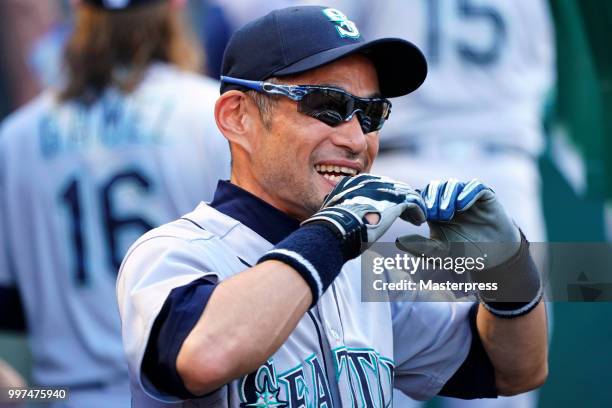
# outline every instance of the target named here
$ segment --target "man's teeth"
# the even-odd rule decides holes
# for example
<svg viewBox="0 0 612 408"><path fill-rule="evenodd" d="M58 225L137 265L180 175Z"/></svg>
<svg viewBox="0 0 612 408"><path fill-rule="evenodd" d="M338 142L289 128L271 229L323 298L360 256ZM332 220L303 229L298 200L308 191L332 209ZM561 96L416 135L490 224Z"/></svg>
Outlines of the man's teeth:
<svg viewBox="0 0 612 408"><path fill-rule="evenodd" d="M357 170L350 168L342 166L326 165L315 165L316 171L321 173L340 173L342 176L337 176L329 174L329 176L341 178L343 176L352 176L357 174ZM322 175L327 176L327 174Z"/></svg>
<svg viewBox="0 0 612 408"><path fill-rule="evenodd" d="M325 178L333 182L338 182L345 176L338 176L329 174L325 173L327 174L322 174L324 178Z"/></svg>

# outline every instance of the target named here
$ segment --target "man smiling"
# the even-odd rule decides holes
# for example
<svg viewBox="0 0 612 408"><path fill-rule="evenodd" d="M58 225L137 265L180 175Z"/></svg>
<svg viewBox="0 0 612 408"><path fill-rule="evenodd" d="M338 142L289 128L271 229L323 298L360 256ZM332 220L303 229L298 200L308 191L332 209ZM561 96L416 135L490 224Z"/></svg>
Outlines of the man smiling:
<svg viewBox="0 0 612 408"><path fill-rule="evenodd" d="M260 128L234 129L234 122L219 120L219 125L233 146L235 169L233 182L292 217L302 221L319 209L324 198L342 177L355 175L369 169L378 150L378 136L376 131L364 134L357 119L349 121L341 127L333 127L321 121L296 112L296 102L287 97L278 97L271 101L274 110L269 119L260 124L254 123ZM283 78L283 84L315 84L342 89L354 95L374 96L378 94L378 82L375 68L364 55L350 55L338 63L332 63L299 75ZM223 97L217 105L220 118L233 118L242 113L234 109L246 96L234 92ZM248 106L257 113L257 104ZM239 82L225 77L226 83ZM250 134L256 134L257 140L253 139Z"/></svg>
<svg viewBox="0 0 612 408"><path fill-rule="evenodd" d="M421 53L411 43L394 38L365 42L355 25L339 10L312 6L277 10L243 27L230 40L224 58L221 94L214 109L217 125L232 146L232 174L230 182L220 181L213 203L199 205L192 213L146 234L131 249L122 264L117 289L135 406L162 406L183 401L183 406L230 407L391 406L393 386L415 398L427 399L439 394L469 398L488 397L519 392L539 386L546 377L546 330L538 282L532 301L499 311L484 299L482 305L439 303L361 303L359 256L365 243L375 242L398 217L416 224L437 217L431 211L439 206L403 183L367 174L378 151L378 132L390 114L391 104L386 98L405 95L416 89L426 77L426 63ZM436 196L453 198L452 207L465 212L484 195L489 204L495 203L491 191L476 183L464 184L452 182ZM489 217L490 229L517 243L522 242L517 228L493 205L496 217ZM529 274L526 251L517 251L510 260Z"/></svg>

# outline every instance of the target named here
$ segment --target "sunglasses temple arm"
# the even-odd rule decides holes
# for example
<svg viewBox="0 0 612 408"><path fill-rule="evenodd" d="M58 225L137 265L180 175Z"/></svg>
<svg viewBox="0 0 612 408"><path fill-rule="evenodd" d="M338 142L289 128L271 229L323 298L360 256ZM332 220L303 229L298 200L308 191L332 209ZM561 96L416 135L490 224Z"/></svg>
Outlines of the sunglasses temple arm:
<svg viewBox="0 0 612 408"><path fill-rule="evenodd" d="M220 76L220 81L228 83L238 85L260 92L282 95L290 98L298 102L307 92L303 87L292 85L282 85L259 81L247 80L225 76Z"/></svg>
<svg viewBox="0 0 612 408"><path fill-rule="evenodd" d="M282 85L264 82L262 84L262 90L267 93L272 94L282 95L287 97L295 101L299 101L308 93L307 90L302 87L295 85Z"/></svg>
<svg viewBox="0 0 612 408"><path fill-rule="evenodd" d="M236 78L225 76L220 76L221 82L238 85L261 92L265 91L263 88L264 82L260 81L247 80Z"/></svg>

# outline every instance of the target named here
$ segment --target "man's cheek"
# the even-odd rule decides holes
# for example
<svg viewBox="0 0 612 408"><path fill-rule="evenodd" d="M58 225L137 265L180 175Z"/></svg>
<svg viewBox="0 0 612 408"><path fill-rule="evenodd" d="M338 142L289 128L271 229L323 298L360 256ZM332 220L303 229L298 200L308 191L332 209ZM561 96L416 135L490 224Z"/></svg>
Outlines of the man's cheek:
<svg viewBox="0 0 612 408"><path fill-rule="evenodd" d="M377 156L379 151L379 143L378 134L377 134L374 141L370 142L369 146L368 147L368 159L369 163L365 163L367 164L367 172L369 172L371 168L373 163Z"/></svg>

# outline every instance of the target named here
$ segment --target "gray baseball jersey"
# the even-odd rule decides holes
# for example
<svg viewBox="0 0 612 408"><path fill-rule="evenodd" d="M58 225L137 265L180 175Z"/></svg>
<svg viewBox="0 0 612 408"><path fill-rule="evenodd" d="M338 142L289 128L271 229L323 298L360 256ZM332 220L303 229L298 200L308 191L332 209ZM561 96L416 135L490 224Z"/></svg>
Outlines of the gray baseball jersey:
<svg viewBox="0 0 612 408"><path fill-rule="evenodd" d="M229 148L214 123L213 109L218 93L218 83L164 64L151 66L138 88L127 96L109 88L94 104L58 103L53 93L47 92L8 118L0 130L0 286L18 288L25 311L33 356L33 378L39 384L65 386L93 394L83 406L117 406L95 393L106 395L103 386L122 380L125 384L124 400L129 404L127 367L120 339L120 324L115 301L116 274L126 250L140 235L191 210L198 202L211 198L218 179L229 176Z"/></svg>
<svg viewBox="0 0 612 408"><path fill-rule="evenodd" d="M173 366L181 344L199 317L208 298L201 294L188 301L184 288L196 285L213 284L240 273L255 263L262 255L299 226L298 222L230 183L221 181L211 205L202 203L192 212L177 220L147 233L132 246L122 265L118 279L117 292L125 347L128 358L134 404L138 407L188 406L209 407L331 407L387 407L392 405L392 391L395 386L414 398L425 399L435 396L466 358L472 337L467 316L471 303L433 303L417 302L397 304L361 302L360 259L355 259L345 264L340 274L314 307L306 313L285 343L255 372L233 381L210 395L174 404L182 400L159 389L151 378L155 371L145 371L149 339L159 313L163 313L170 298L180 291L178 312L170 320L174 329L168 332L174 339L164 339L164 352L175 350L169 364Z"/></svg>

